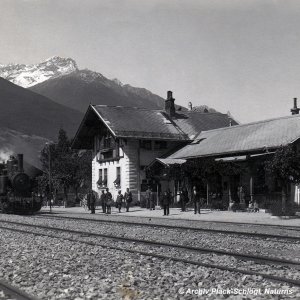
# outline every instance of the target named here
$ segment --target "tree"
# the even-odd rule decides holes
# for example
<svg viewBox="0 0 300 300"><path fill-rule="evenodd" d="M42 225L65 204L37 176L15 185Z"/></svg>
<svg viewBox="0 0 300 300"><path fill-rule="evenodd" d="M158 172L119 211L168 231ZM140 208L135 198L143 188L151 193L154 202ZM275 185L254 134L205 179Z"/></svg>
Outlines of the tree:
<svg viewBox="0 0 300 300"><path fill-rule="evenodd" d="M41 153L41 160L44 172L45 172L39 179L40 186L45 192L49 191L49 182L47 179L49 175L49 163L51 160L51 186L54 192L61 190L64 192L65 200L67 200L69 188L73 188L78 199L78 192L81 187L88 188L91 182L91 163L92 159L90 151L80 151L71 149L71 142L68 138L66 132L62 129L60 129L57 142L55 143L46 145Z"/></svg>
<svg viewBox="0 0 300 300"><path fill-rule="evenodd" d="M265 170L274 176L279 182L281 186L282 192L282 198L281 209L284 214L288 213L290 209L290 204L287 200L287 192L288 184L292 183L296 184L300 184L300 157L296 150L295 146L290 145L286 146L281 146L275 153L269 160L265 162Z"/></svg>

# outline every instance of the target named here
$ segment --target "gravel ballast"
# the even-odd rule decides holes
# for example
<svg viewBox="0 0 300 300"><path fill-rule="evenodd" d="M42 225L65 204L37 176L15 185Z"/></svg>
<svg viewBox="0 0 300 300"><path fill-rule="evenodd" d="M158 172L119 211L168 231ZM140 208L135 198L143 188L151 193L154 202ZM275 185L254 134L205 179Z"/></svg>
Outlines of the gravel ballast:
<svg viewBox="0 0 300 300"><path fill-rule="evenodd" d="M48 238L3 231L0 238L0 248L2 254L0 260L0 276L22 289L43 299L123 299L126 295L130 299L181 299L183 289L186 299L196 297L188 293L190 289L239 289L261 291L269 289L278 291L287 290L292 294L283 296L293 299L300 297L300 289L281 284L268 281L256 276L251 276L208 268L198 267L192 265L131 254L123 251L110 250L105 248L74 243L53 238ZM206 299L220 299L220 295L210 292ZM262 294L263 299L274 299L274 295ZM232 295L228 298L241 299L240 295ZM254 296L249 294L244 299ZM256 294L255 299L259 299Z"/></svg>
<svg viewBox="0 0 300 300"><path fill-rule="evenodd" d="M229 234L219 233L196 232L192 230L186 230L170 229L155 227L134 226L122 224L108 223L99 223L76 220L65 220L46 218L36 218L16 216L8 216L3 215L0 220L8 220L37 225L42 225L74 230L75 229L93 233L106 234L121 237L145 239L183 245L196 246L213 249L228 251L234 251L246 254L253 254L292 260L300 262L300 242L296 241L289 242L270 238L266 239L245 236L238 236Z"/></svg>
<svg viewBox="0 0 300 300"><path fill-rule="evenodd" d="M239 257L234 257L230 255L218 255L211 253L205 253L197 251L188 251L185 249L170 247L163 247L127 241L120 241L107 238L90 236L86 233L85 235L59 231L52 229L47 229L36 227L22 226L11 224L9 224L4 227L19 229L43 235L49 235L52 237L57 237L64 240L68 239L89 244L91 243L99 246L110 247L127 250L132 250L161 255L162 254L171 258L175 257L202 263L212 264L216 266L222 266L234 268L241 270L248 270L265 274L297 280L299 276L299 269L300 265L289 266L271 263L267 264L257 261L240 259Z"/></svg>

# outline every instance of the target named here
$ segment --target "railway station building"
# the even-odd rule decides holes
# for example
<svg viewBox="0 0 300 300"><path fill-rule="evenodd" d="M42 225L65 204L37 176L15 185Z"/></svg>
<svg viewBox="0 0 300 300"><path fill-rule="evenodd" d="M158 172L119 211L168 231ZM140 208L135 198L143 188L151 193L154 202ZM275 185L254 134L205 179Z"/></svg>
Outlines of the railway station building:
<svg viewBox="0 0 300 300"><path fill-rule="evenodd" d="M276 178L267 172L264 167L264 162L270 158L275 154L276 150L284 146L292 145L297 152L300 153L300 115L296 113L294 115L251 123L222 128L211 130L203 131L194 138L192 142L171 154L162 161L159 157L152 165L161 175L172 164L181 164L187 161L206 159L212 159L221 163L231 162L243 170L238 174L225 175L223 174L216 174L205 181L208 183L204 188L202 185L203 197L210 207L227 209L233 203L238 203L240 208L248 207L248 202L257 202L260 208L268 208L282 199L282 187ZM291 184L287 186L287 194L291 202L295 204L295 207L300 207L299 185ZM295 106L298 113L297 106ZM198 183L193 182L194 185Z"/></svg>
<svg viewBox="0 0 300 300"><path fill-rule="evenodd" d="M92 172L92 188L99 193L104 189L109 188L114 197L120 189L124 193L127 187L132 191L134 200L142 201L143 195L149 185L153 185L153 190L168 188L162 186L164 182L154 182L146 178L146 168L157 158L164 158L182 148L193 141L203 131L237 125L236 121L228 114L203 112L177 107L171 91L168 91L165 103L165 108L161 110L155 110L132 107L111 106L103 105L90 105L76 133L72 147L76 149L88 149L93 151Z"/></svg>

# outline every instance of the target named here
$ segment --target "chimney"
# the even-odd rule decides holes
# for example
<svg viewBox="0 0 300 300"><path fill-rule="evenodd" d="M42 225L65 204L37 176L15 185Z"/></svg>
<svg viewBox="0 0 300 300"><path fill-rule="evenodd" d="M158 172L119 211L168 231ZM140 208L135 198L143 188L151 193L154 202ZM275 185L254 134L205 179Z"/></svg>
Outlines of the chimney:
<svg viewBox="0 0 300 300"><path fill-rule="evenodd" d="M300 109L297 107L297 98L294 98L294 106L291 110L293 116L294 115L299 114Z"/></svg>
<svg viewBox="0 0 300 300"><path fill-rule="evenodd" d="M166 112L171 118L175 116L175 107L174 103L175 99L173 98L172 91L168 91L167 94L167 99L165 101L165 110Z"/></svg>
<svg viewBox="0 0 300 300"><path fill-rule="evenodd" d="M17 159L18 161L18 172L22 173L23 171L23 154L19 154L17 155L18 159Z"/></svg>
<svg viewBox="0 0 300 300"><path fill-rule="evenodd" d="M188 108L191 112L193 107L191 102L188 102Z"/></svg>

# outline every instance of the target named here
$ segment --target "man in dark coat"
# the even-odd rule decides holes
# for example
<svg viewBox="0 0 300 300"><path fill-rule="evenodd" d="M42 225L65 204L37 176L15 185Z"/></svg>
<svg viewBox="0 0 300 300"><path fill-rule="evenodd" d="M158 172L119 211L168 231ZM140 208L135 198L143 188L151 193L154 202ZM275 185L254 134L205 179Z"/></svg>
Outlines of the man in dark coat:
<svg viewBox="0 0 300 300"><path fill-rule="evenodd" d="M106 212L107 214L111 214L111 207L113 203L112 194L110 193L108 187L106 190Z"/></svg>
<svg viewBox="0 0 300 300"><path fill-rule="evenodd" d="M199 213L200 215L200 194L196 187L197 186L193 186L192 194L192 198L194 203L194 214L195 214Z"/></svg>
<svg viewBox="0 0 300 300"><path fill-rule="evenodd" d="M121 192L119 189L116 201L116 204L120 214L121 211L122 205L122 204L124 197Z"/></svg>
<svg viewBox="0 0 300 300"><path fill-rule="evenodd" d="M181 210L182 212L186 211L186 204L189 200L188 193L187 189L184 187L183 187L180 194Z"/></svg>
<svg viewBox="0 0 300 300"><path fill-rule="evenodd" d="M93 191L94 190L90 190L88 197L88 199L90 203L91 214L95 214L95 211L96 197Z"/></svg>
<svg viewBox="0 0 300 300"><path fill-rule="evenodd" d="M150 186L148 186L148 190L147 188L145 195L146 202L146 206L147 210L149 207L151 211L150 201L152 192Z"/></svg>
<svg viewBox="0 0 300 300"><path fill-rule="evenodd" d="M145 196L147 204L147 208L149 208L151 210L155 210L155 194L153 192L151 187L148 187L147 192L146 190L146 194Z"/></svg>
<svg viewBox="0 0 300 300"><path fill-rule="evenodd" d="M162 203L164 211L164 215L169 215L169 208L171 200L170 193L167 192L169 191L165 191L162 196Z"/></svg>
<svg viewBox="0 0 300 300"><path fill-rule="evenodd" d="M126 204L126 212L129 212L129 208L132 201L132 194L130 190L128 189L130 188L127 188L125 193L124 197Z"/></svg>
<svg viewBox="0 0 300 300"><path fill-rule="evenodd" d="M90 200L91 196L90 198L90 192L88 192L87 197L87 204L88 210L91 210L91 206L90 202L91 198Z"/></svg>
<svg viewBox="0 0 300 300"><path fill-rule="evenodd" d="M153 191L151 187L151 191L150 204L150 210L155 210L156 199L156 195Z"/></svg>
<svg viewBox="0 0 300 300"><path fill-rule="evenodd" d="M104 192L104 191L103 189L100 197L100 201L102 206L102 209L103 213L106 213L106 196Z"/></svg>

